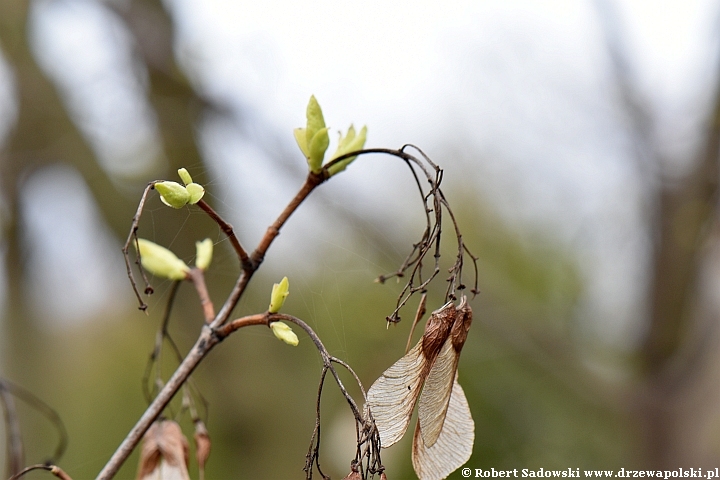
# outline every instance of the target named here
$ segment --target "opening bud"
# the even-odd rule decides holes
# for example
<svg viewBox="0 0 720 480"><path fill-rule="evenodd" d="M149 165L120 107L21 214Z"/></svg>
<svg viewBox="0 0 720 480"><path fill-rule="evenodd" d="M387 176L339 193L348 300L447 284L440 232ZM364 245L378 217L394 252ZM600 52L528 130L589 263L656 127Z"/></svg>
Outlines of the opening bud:
<svg viewBox="0 0 720 480"><path fill-rule="evenodd" d="M315 97L311 95L306 111L306 128L298 128L294 130L294 135L299 147L307 159L309 168L314 173L319 173L321 170L325 152L328 148L329 142L328 128L326 127L321 108Z"/></svg>
<svg viewBox="0 0 720 480"><path fill-rule="evenodd" d="M162 201L167 205L177 209L181 208L188 203L190 196L186 188L176 182L168 181L155 183L154 187L158 192Z"/></svg>
<svg viewBox="0 0 720 480"><path fill-rule="evenodd" d="M138 246L142 267L149 272L156 276L166 278L173 280L185 280L190 268L171 251L148 240L142 239L138 239L137 247Z"/></svg>
<svg viewBox="0 0 720 480"><path fill-rule="evenodd" d="M191 204L195 204L203 198L205 191L204 187L196 183L189 183L186 187L189 196L188 203Z"/></svg>
<svg viewBox="0 0 720 480"><path fill-rule="evenodd" d="M275 336L280 340L288 344L293 346L297 346L299 342L298 338L291 328L286 324L280 321L277 321L270 324L270 328L271 328Z"/></svg>
<svg viewBox="0 0 720 480"><path fill-rule="evenodd" d="M365 125L357 136L353 124L349 128L347 134L343 137L341 134L338 147L331 160L339 157L347 153L362 149L365 145L367 134L367 128ZM331 176L343 170L353 161L358 157L356 155L348 158L344 159L328 168L328 172Z"/></svg>
<svg viewBox="0 0 720 480"><path fill-rule="evenodd" d="M284 303L285 299L289 294L289 282L287 277L284 277L279 284L274 284L272 289L270 305L268 309L269 313L277 313L282 307Z"/></svg>

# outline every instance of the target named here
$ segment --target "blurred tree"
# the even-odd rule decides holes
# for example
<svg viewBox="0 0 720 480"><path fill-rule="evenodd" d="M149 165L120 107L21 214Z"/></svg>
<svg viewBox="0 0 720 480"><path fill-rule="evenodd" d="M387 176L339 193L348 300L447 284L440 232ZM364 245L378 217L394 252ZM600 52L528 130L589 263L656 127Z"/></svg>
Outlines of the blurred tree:
<svg viewBox="0 0 720 480"><path fill-rule="evenodd" d="M623 465L623 461L655 467L710 466L718 454L718 365L717 306L708 292L717 286L708 270L717 256L717 197L720 99L715 93L697 157L682 176L663 174L664 154L653 137L653 114L634 85L614 12L598 2L622 108L630 119L640 168L648 171L648 227L653 239L653 264L649 277L647 329L634 361L622 365L632 380L608 382L585 365L589 356L572 332L574 310L582 288L573 259L557 250L526 246L474 196L464 200L468 211L461 213L462 223L476 228L466 233L466 242L481 254L483 302L469 340L478 348L466 348L460 372L478 427L473 467L595 466L601 468ZM28 0L1 0L0 5L0 44L13 73L18 115L0 154L0 185L4 266L8 292L4 315L3 374L37 384L48 373L43 364L63 351L42 336L24 293L27 257L20 200L24 185L34 172L61 162L82 174L105 223L118 238L124 238L146 178L121 178L104 168L86 135L67 107L68 100L40 65L31 46L28 20L33 3ZM288 352L267 354L264 340L243 343L243 349L219 351L202 373L220 380L203 383L223 416L210 430L217 433L217 452L207 468L218 479L242 470L249 476L287 472L304 454L305 443L293 446L296 432L304 438L312 421L313 389L305 388L316 381L315 351L302 351L300 362ZM97 3L109 15L113 15L132 38L138 63L136 76L147 76L146 101L154 115L162 150L162 173L191 165L196 182L206 183L206 167L196 140L197 121L204 113L224 111L188 80L174 57L175 26L162 1L134 0L122 3ZM331 338L328 343L364 365L359 368L364 380L378 374L398 356L405 339L389 340L367 326L367 318L381 318L387 313L372 299L390 295L354 281L332 277L338 305L326 300L323 309L314 307L312 297L297 314L328 321L318 332ZM120 388L137 384L140 370L120 363L144 350L132 333L113 329L114 350L103 337L84 352L102 372L87 379L72 379L73 388L108 392L87 401L88 406L117 395L116 404L130 403ZM155 241L190 252L196 239L218 234L211 222L193 218L193 236L177 236L186 217L167 215L154 220ZM244 368L239 384L253 386L252 390L227 384L228 371L237 364ZM345 307L343 339L326 311ZM333 217L353 225L362 215L333 206ZM290 387L278 396L272 389L284 382L303 382L300 394ZM383 234L363 230L367 242L388 246ZM248 358L266 354L264 368L249 368ZM77 433L98 432L79 415ZM325 278L319 274L306 280L323 292ZM397 462L400 477L410 477L409 461ZM346 273L368 268L343 259ZM91 446L73 457L105 455ZM246 308L264 308L264 292ZM285 459L273 459L275 445L282 445ZM278 382L268 384L267 369L274 369ZM87 368L87 359L73 364L76 372ZM642 455L631 449L638 438ZM376 263L393 269L384 257ZM298 402L290 406L286 399L294 395ZM100 441L115 446L116 437Z"/></svg>
<svg viewBox="0 0 720 480"><path fill-rule="evenodd" d="M2 217L2 239L6 247L3 266L8 286L3 328L6 336L2 364L9 370L5 373L19 379L31 380L33 371L43 370L33 359L44 357L37 354L43 343L37 341L37 327L23 290L28 285L25 280L28 249L24 244L20 199L24 184L35 172L54 164L64 164L78 171L89 188L105 222L119 239L127 235L128 221L137 205L137 196L147 179L116 178L98 162L96 153L68 111L67 99L41 68L31 47L29 20L32 3L25 0L9 0L0 3L0 43L13 74L17 106L17 116L8 138L0 151L0 193L4 209ZM198 116L207 105L189 83L176 63L173 54L173 24L161 1L133 1L117 8L98 2L99 6L118 18L132 35L140 64L137 73L148 73L147 99L157 120L163 151L163 171L174 171L180 166L192 166L197 180L205 183L203 160L198 151L195 132ZM170 241L185 220L177 216L168 219L158 231L158 241ZM210 222L196 224L198 238L213 233ZM190 248L195 240L188 238L178 248ZM128 190L128 182L134 182L136 188Z"/></svg>
<svg viewBox="0 0 720 480"><path fill-rule="evenodd" d="M710 272L713 251L717 248L718 189L720 152L720 91L715 73L713 91L708 95L707 118L702 127L693 159L674 158L661 147L654 113L637 86L616 11L610 1L596 1L597 8L611 63L611 72L616 82L619 105L629 120L629 133L635 149L637 166L644 174L649 205L647 226L652 240L652 261L649 279L647 326L642 344L638 351L638 382L629 408L637 411L643 440L645 464L659 468L675 468L681 465L702 465L712 468L719 449L711 440L716 434L707 430L717 430L717 424L708 420L718 417L717 408L720 393L715 385L720 365L716 354L718 342L717 316L720 312L710 292L717 287L717 276ZM678 175L666 167L679 163L687 166ZM717 69L720 64L715 57L709 62Z"/></svg>

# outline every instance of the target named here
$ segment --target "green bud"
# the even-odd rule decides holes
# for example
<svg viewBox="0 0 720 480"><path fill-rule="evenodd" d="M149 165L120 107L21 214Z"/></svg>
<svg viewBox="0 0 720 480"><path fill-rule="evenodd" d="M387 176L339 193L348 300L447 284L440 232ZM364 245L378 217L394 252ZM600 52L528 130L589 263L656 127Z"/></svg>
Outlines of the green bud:
<svg viewBox="0 0 720 480"><path fill-rule="evenodd" d="M184 168L180 168L179 170L178 168L178 173L183 182L186 186L192 183L192 178L188 171Z"/></svg>
<svg viewBox="0 0 720 480"><path fill-rule="evenodd" d="M277 338L292 346L297 346L299 342L298 338L291 328L287 324L277 321L270 324L270 327Z"/></svg>
<svg viewBox="0 0 720 480"><path fill-rule="evenodd" d="M310 99L306 111L307 126L306 131L306 142L309 146L313 137L326 126L325 123L321 108L313 94Z"/></svg>
<svg viewBox="0 0 720 480"><path fill-rule="evenodd" d="M309 145L309 149L310 155L308 159L308 163L310 170L314 173L319 173L321 170L325 152L329 145L329 141L328 128L323 128L315 134Z"/></svg>
<svg viewBox="0 0 720 480"><path fill-rule="evenodd" d="M138 239L137 247L138 246L141 259L141 263L144 269L156 276L166 278L173 280L181 280L185 279L190 268L171 251L150 241L143 239Z"/></svg>
<svg viewBox="0 0 720 480"><path fill-rule="evenodd" d="M330 160L337 158L347 153L363 149L366 141L367 133L367 127L365 126L361 129L360 133L356 135L353 124L348 129L347 135L344 137L341 136L337 150ZM343 170L353 161L358 157L352 156L337 163L328 168L328 172L331 176L336 174Z"/></svg>
<svg viewBox="0 0 720 480"><path fill-rule="evenodd" d="M306 128L298 128L294 130L294 136L299 147L307 159L310 171L318 174L321 170L325 152L329 144L329 137L321 109L315 97L311 95L306 111Z"/></svg>
<svg viewBox="0 0 720 480"><path fill-rule="evenodd" d="M289 282L287 277L284 277L279 284L274 284L272 289L270 305L268 309L269 313L277 313L282 307L285 300L289 293Z"/></svg>
<svg viewBox="0 0 720 480"><path fill-rule="evenodd" d="M204 187L196 183L190 183L185 187L189 195L188 204L195 204L203 198L205 191Z"/></svg>
<svg viewBox="0 0 720 480"><path fill-rule="evenodd" d="M307 144L306 133L306 128L295 128L294 131L294 135L297 143L302 152L307 159L310 156Z"/></svg>
<svg viewBox="0 0 720 480"><path fill-rule="evenodd" d="M207 270L211 262L213 253L213 241L209 238L204 239L206 240L196 242L196 256L195 263L196 267L204 271Z"/></svg>
<svg viewBox="0 0 720 480"><path fill-rule="evenodd" d="M158 192L162 201L167 205L177 209L181 208L188 203L190 196L186 188L176 182L168 181L155 183L154 187Z"/></svg>

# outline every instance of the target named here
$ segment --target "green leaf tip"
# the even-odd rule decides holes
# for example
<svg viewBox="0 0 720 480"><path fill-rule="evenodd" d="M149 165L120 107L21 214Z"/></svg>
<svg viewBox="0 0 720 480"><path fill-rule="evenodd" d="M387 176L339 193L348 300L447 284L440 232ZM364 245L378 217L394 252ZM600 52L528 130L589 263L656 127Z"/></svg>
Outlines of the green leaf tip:
<svg viewBox="0 0 720 480"><path fill-rule="evenodd" d="M209 238L204 239L206 240L196 242L196 256L195 263L196 267L203 271L207 270L212 260L213 250L213 241Z"/></svg>
<svg viewBox="0 0 720 480"><path fill-rule="evenodd" d="M193 183L192 177L191 176L188 171L184 168L180 168L177 172L183 182L186 186L192 183Z"/></svg>
<svg viewBox="0 0 720 480"><path fill-rule="evenodd" d="M353 125L350 125L347 134L343 137L341 133L337 150L330 159L332 160L348 153L359 150L362 150L365 144L367 136L367 128L365 125L357 135ZM334 175L342 171L358 157L356 155L342 160L328 167L328 172L330 176Z"/></svg>
<svg viewBox="0 0 720 480"><path fill-rule="evenodd" d="M284 277L281 282L273 285L271 296L271 300L270 305L268 309L269 313L277 313L282 307L284 303L285 299L289 294L289 282L287 277Z"/></svg>

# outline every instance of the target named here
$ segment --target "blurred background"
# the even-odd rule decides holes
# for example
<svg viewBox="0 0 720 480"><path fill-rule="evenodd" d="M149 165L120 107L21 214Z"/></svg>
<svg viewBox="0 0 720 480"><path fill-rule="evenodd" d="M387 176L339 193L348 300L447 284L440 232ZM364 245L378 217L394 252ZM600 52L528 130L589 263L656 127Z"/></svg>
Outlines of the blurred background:
<svg viewBox="0 0 720 480"><path fill-rule="evenodd" d="M233 224L241 241L250 250L302 183L307 168L291 130L304 124L307 99L316 94L332 132L368 124L368 147L396 148L414 142L445 170L444 190L458 217L466 244L479 258L480 295L473 299L474 323L460 362L460 376L477 428L471 468L715 468L720 457L720 235L717 224L719 35L720 5L710 1L577 1L337 2L259 2L216 0L1 0L0 13L0 375L29 390L55 408L69 429L69 448L58 464L76 480L95 477L146 407L140 383L171 285L156 279L148 316L137 310L120 253L144 185L155 178L176 180L176 168L185 167L207 189L206 199ZM423 213L408 169L391 157L365 156L316 192L284 228L234 314L238 316L266 310L272 283L287 275L292 289L284 310L309 322L334 354L354 367L367 387L402 354L416 303L412 301L398 326L385 327L401 285L372 283L376 276L396 270L424 228ZM243 329L217 347L192 376L208 402L207 423L213 445L206 478L301 478L312 428L321 360L306 336L295 349L277 341L266 328ZM151 195L138 233L192 261L195 241L209 237L217 243L208 279L212 299L221 305L239 271L237 259L218 228L196 208L169 210ZM352 416L331 382L323 395L321 466L335 479L348 473L355 446ZM54 448L58 433L35 411L16 399L28 464L45 461ZM184 352L195 342L203 317L192 287L182 285L169 331ZM413 478L409 435L382 457L390 479ZM429 310L442 306L445 288L442 272L429 291ZM116 478L133 478L138 464L135 453ZM451 266L453 239L447 236L443 268ZM3 473L8 468L4 430L0 450ZM178 420L192 434L187 415Z"/></svg>

